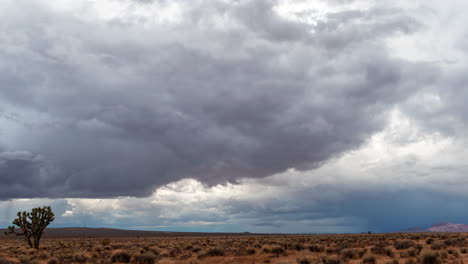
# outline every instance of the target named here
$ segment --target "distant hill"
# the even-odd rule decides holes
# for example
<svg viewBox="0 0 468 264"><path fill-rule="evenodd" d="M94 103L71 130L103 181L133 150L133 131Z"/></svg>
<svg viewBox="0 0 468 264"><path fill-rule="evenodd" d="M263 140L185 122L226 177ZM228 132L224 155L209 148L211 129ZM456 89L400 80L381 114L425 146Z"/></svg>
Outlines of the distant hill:
<svg viewBox="0 0 468 264"><path fill-rule="evenodd" d="M67 228L49 228L45 230L44 238L109 238L154 237L188 237L211 236L241 236L256 235L251 233L213 233L191 232L175 232L153 231L128 230L105 228L86 228L71 227ZM7 229L0 229L0 238L4 238L7 237L4 233ZM13 237L15 236L13 235L8 237Z"/></svg>
<svg viewBox="0 0 468 264"><path fill-rule="evenodd" d="M428 228L418 228L420 227L410 228L405 230L399 231L396 232L400 233L408 233L429 232L454 232L452 233L461 232L468 232L468 225L464 224L444 223L440 223L432 226Z"/></svg>

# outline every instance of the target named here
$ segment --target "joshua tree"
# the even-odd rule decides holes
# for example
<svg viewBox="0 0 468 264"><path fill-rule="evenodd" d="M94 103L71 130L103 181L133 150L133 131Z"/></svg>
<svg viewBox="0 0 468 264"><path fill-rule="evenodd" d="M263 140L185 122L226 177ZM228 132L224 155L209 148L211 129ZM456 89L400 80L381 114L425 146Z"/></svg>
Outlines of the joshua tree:
<svg viewBox="0 0 468 264"><path fill-rule="evenodd" d="M31 212L27 212L25 211L17 213L17 217L12 223L18 227L22 231L18 233L16 229L15 231L15 226L9 226L7 234L14 234L18 236L25 236L25 239L31 248L39 249L39 243L44 231L49 224L54 220L54 214L52 211L51 207L45 206L43 207L33 208Z"/></svg>

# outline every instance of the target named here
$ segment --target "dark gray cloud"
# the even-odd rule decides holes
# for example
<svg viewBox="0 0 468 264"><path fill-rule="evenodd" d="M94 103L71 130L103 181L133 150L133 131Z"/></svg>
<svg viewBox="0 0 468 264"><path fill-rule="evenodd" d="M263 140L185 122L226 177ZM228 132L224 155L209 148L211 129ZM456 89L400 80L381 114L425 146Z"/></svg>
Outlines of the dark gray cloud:
<svg viewBox="0 0 468 264"><path fill-rule="evenodd" d="M110 197L123 195L146 196L158 186L188 177L212 184L235 180L241 177L264 177L293 167L301 170L313 168L332 157L359 146L371 135L382 128L386 111L395 104L433 82L438 73L436 67L419 63L411 63L391 56L383 40L396 33L412 33L419 25L399 10L382 11L377 9L367 11L336 13L315 25L291 21L273 12L274 1L205 2L201 1L181 5L183 18L173 23L159 22L132 14L104 21L85 14L75 15L59 13L42 2L35 3L33 8L22 8L31 3L26 2L6 4L0 13L0 101L10 113L14 113L21 126L14 125L2 116L2 161L0 190L0 198L39 197ZM23 150L29 158L4 157Z"/></svg>

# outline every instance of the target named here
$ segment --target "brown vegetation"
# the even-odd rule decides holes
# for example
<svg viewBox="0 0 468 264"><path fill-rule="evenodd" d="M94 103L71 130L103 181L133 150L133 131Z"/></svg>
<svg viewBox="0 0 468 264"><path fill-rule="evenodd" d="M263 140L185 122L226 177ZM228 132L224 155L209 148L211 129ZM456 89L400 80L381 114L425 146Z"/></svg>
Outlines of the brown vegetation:
<svg viewBox="0 0 468 264"><path fill-rule="evenodd" d="M142 264L218 264L223 263L296 264L417 264L468 263L468 235L463 233L445 234L428 233L426 234L376 234L332 235L269 235L227 236L131 238L53 238L45 239L39 251L30 249L22 240L11 238L0 239L0 264L58 264L79 263L106 264L119 263Z"/></svg>

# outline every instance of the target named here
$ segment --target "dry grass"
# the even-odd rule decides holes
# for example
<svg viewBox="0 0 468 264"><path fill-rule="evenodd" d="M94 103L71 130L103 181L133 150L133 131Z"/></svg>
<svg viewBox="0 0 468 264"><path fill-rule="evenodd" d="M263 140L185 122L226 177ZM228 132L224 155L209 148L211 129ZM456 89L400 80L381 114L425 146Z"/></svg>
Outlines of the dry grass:
<svg viewBox="0 0 468 264"><path fill-rule="evenodd" d="M142 238L133 238L51 239L43 239L40 252L28 248L22 239L0 239L0 264L56 264L79 263L106 264L119 263L142 264L218 264L222 263L295 264L340 264L345 263L358 264L362 263L371 264L413 264L468 263L468 234L366 234L344 235L258 235L254 236L196 237Z"/></svg>

